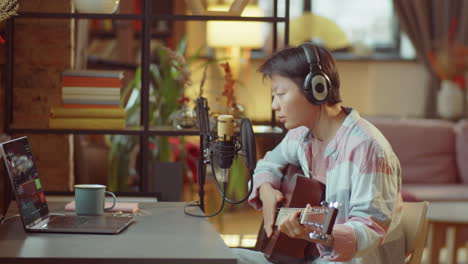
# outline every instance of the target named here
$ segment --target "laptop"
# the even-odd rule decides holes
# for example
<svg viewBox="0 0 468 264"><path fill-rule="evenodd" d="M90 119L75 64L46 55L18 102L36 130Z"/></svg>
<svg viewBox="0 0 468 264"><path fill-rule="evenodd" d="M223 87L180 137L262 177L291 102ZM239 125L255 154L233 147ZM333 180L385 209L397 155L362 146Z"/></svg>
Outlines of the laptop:
<svg viewBox="0 0 468 264"><path fill-rule="evenodd" d="M49 212L47 202L41 182L33 160L32 151L27 137L21 137L0 144L9 177L18 206L24 228L27 232L82 233L107 234L116 234L120 232L133 222L133 217L129 216L115 216L111 215L93 216L85 216L54 214Z"/></svg>

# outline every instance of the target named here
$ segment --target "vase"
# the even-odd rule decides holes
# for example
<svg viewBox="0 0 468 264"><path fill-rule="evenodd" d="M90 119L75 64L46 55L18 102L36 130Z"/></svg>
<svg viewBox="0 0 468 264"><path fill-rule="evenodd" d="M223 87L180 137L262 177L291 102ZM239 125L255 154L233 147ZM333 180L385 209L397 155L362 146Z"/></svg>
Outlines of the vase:
<svg viewBox="0 0 468 264"><path fill-rule="evenodd" d="M119 4L120 0L74 0L74 5L77 11L81 13L95 13L110 14L115 12L116 11Z"/></svg>
<svg viewBox="0 0 468 264"><path fill-rule="evenodd" d="M197 118L196 113L192 108L191 110L188 106L184 105L181 109L176 111L172 114L171 114L170 118L173 122L173 127L177 129L187 129L195 127L197 124Z"/></svg>
<svg viewBox="0 0 468 264"><path fill-rule="evenodd" d="M459 118L463 116L464 106L465 100L463 90L455 82L448 80L442 80L440 86L437 96L437 111L438 115L442 118L451 120Z"/></svg>

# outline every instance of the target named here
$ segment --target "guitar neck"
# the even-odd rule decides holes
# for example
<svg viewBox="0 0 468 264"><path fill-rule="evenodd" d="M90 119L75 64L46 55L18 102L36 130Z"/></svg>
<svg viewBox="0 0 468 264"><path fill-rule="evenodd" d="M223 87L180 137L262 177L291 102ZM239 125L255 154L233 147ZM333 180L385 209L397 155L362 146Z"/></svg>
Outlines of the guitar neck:
<svg viewBox="0 0 468 264"><path fill-rule="evenodd" d="M303 217L304 213L304 208L279 208L279 210L276 219L275 226L277 226L279 225L288 218L290 214L295 213L293 212L301 211L301 216L300 214L299 219L300 221ZM301 220L301 224L303 224Z"/></svg>
<svg viewBox="0 0 468 264"><path fill-rule="evenodd" d="M291 214L299 211L301 212L298 218L299 222L302 224L315 227L320 229L325 234L330 234L336 217L337 212L337 208L335 207L314 206L310 209L302 208L279 208L278 214L276 219L275 226L279 225L288 218Z"/></svg>

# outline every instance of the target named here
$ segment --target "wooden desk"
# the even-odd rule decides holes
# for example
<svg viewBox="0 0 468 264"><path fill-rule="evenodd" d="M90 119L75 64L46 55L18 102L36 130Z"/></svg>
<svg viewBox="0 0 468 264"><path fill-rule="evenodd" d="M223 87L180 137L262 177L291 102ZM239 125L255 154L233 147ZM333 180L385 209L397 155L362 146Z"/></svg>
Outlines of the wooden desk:
<svg viewBox="0 0 468 264"><path fill-rule="evenodd" d="M130 263L134 264L149 263L179 264L192 263L237 263L236 259L208 220L184 215L183 207L185 203L177 202L157 202L153 203L140 203L140 208L151 214L136 216L136 221L121 233L116 235L63 234L43 233L26 233L23 228L19 217L15 217L0 225L0 263L78 263L107 264ZM197 207L190 207L191 212L202 213ZM57 203L48 202L50 207L57 207ZM63 209L64 201L58 207ZM12 204L15 208L17 208L16 204Z"/></svg>
<svg viewBox="0 0 468 264"><path fill-rule="evenodd" d="M447 250L447 258L446 263L455 264L457 263L457 249L465 246L466 241L462 241L460 235L460 231L465 228L468 228L468 202L430 202L427 215L427 218L429 222L429 230L427 246L430 253L429 264L435 264L439 262L440 249L446 246Z"/></svg>

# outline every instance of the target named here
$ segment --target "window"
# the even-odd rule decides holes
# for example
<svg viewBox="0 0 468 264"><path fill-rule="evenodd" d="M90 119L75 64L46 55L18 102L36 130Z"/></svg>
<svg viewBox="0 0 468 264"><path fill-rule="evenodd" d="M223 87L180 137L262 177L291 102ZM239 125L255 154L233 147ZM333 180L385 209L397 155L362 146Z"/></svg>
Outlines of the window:
<svg viewBox="0 0 468 264"><path fill-rule="evenodd" d="M396 47L397 40L395 27L397 18L393 14L393 6L390 0L355 0L351 1L345 0L313 0L311 9L314 14L327 18L335 22L346 34L352 45L359 44L378 50L388 50Z"/></svg>
<svg viewBox="0 0 468 264"><path fill-rule="evenodd" d="M290 0L290 44L295 45L304 41L313 41L323 45L332 50L339 50L336 55L338 59L345 58L396 59L415 59L415 52L413 46L406 36L400 30L398 23L398 18L394 12L392 0ZM259 4L264 9L266 14L272 14L272 0L259 0ZM283 17L285 10L284 1L279 0L278 14ZM284 25L279 25L280 37L284 31ZM303 39L297 37L298 34L304 34ZM312 26L317 28L311 30Z"/></svg>

